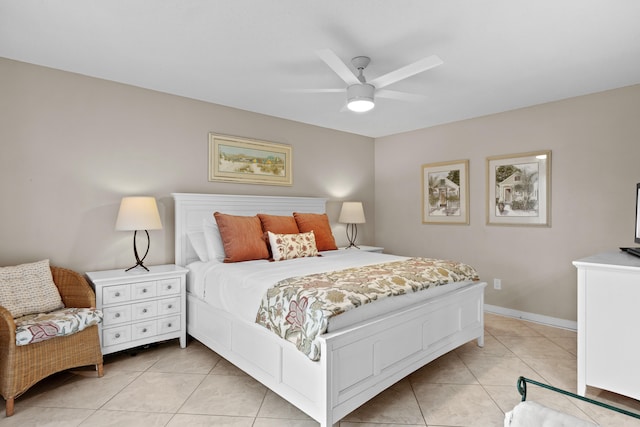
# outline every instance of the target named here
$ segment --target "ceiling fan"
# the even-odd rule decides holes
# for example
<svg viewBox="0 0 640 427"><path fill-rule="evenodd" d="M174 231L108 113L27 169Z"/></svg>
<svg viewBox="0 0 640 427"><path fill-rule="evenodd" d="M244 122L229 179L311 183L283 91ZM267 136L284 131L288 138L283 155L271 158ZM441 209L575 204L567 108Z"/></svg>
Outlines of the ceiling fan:
<svg viewBox="0 0 640 427"><path fill-rule="evenodd" d="M388 90L383 88L399 81L443 64L442 60L436 55L429 56L371 80L367 81L364 75L364 71L370 62L370 58L365 56L356 56L350 61L359 74L354 74L350 68L330 49L316 50L316 54L348 85L346 89L347 101L346 107L351 111L364 112L371 110L375 105L374 101L375 97L414 101L424 98L420 95ZM303 92L343 92L345 89L310 89Z"/></svg>

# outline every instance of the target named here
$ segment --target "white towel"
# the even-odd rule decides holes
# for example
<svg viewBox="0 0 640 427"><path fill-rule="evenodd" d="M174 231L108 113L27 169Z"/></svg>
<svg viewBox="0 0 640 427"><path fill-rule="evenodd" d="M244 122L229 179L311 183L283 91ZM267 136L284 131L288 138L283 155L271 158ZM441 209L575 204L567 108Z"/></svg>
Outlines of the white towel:
<svg viewBox="0 0 640 427"><path fill-rule="evenodd" d="M598 427L596 424L582 420L573 416L551 409L532 401L520 402L512 411L505 413L504 427Z"/></svg>

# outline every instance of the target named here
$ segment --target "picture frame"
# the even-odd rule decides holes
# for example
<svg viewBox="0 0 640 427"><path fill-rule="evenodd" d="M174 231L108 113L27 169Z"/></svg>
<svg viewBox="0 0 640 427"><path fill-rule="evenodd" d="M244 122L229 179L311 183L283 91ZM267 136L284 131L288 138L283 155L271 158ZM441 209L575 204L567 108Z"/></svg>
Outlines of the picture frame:
<svg viewBox="0 0 640 427"><path fill-rule="evenodd" d="M456 160L422 165L422 224L469 224L469 177L468 173L469 165L469 160Z"/></svg>
<svg viewBox="0 0 640 427"><path fill-rule="evenodd" d="M551 200L551 150L488 157L486 165L487 173L487 225L526 226L550 226Z"/></svg>
<svg viewBox="0 0 640 427"><path fill-rule="evenodd" d="M289 145L240 137L209 133L209 181L219 181L240 183L289 186L293 185L292 170L292 147Z"/></svg>

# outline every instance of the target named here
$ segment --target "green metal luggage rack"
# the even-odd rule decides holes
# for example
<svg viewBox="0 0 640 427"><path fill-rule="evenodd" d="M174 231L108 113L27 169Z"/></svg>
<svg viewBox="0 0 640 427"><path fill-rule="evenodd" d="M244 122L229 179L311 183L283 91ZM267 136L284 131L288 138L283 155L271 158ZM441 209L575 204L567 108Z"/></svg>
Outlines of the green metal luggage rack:
<svg viewBox="0 0 640 427"><path fill-rule="evenodd" d="M540 387L552 391L605 408L640 420L640 414L639 414L601 402L588 398L542 383L520 376L517 383L518 392L520 393L522 402L526 401L527 393L527 383L529 383Z"/></svg>

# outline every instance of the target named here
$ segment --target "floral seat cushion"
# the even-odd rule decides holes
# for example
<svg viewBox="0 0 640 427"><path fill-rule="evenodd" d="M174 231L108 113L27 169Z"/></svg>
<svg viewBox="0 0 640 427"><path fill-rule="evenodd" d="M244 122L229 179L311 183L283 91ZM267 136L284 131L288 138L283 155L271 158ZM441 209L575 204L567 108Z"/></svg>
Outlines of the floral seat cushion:
<svg viewBox="0 0 640 427"><path fill-rule="evenodd" d="M56 337L61 336L71 335L84 329L89 326L96 325L101 322L103 316L100 310L93 308L64 308L53 312L28 315L15 319L16 327L16 345L19 346L35 343Z"/></svg>

